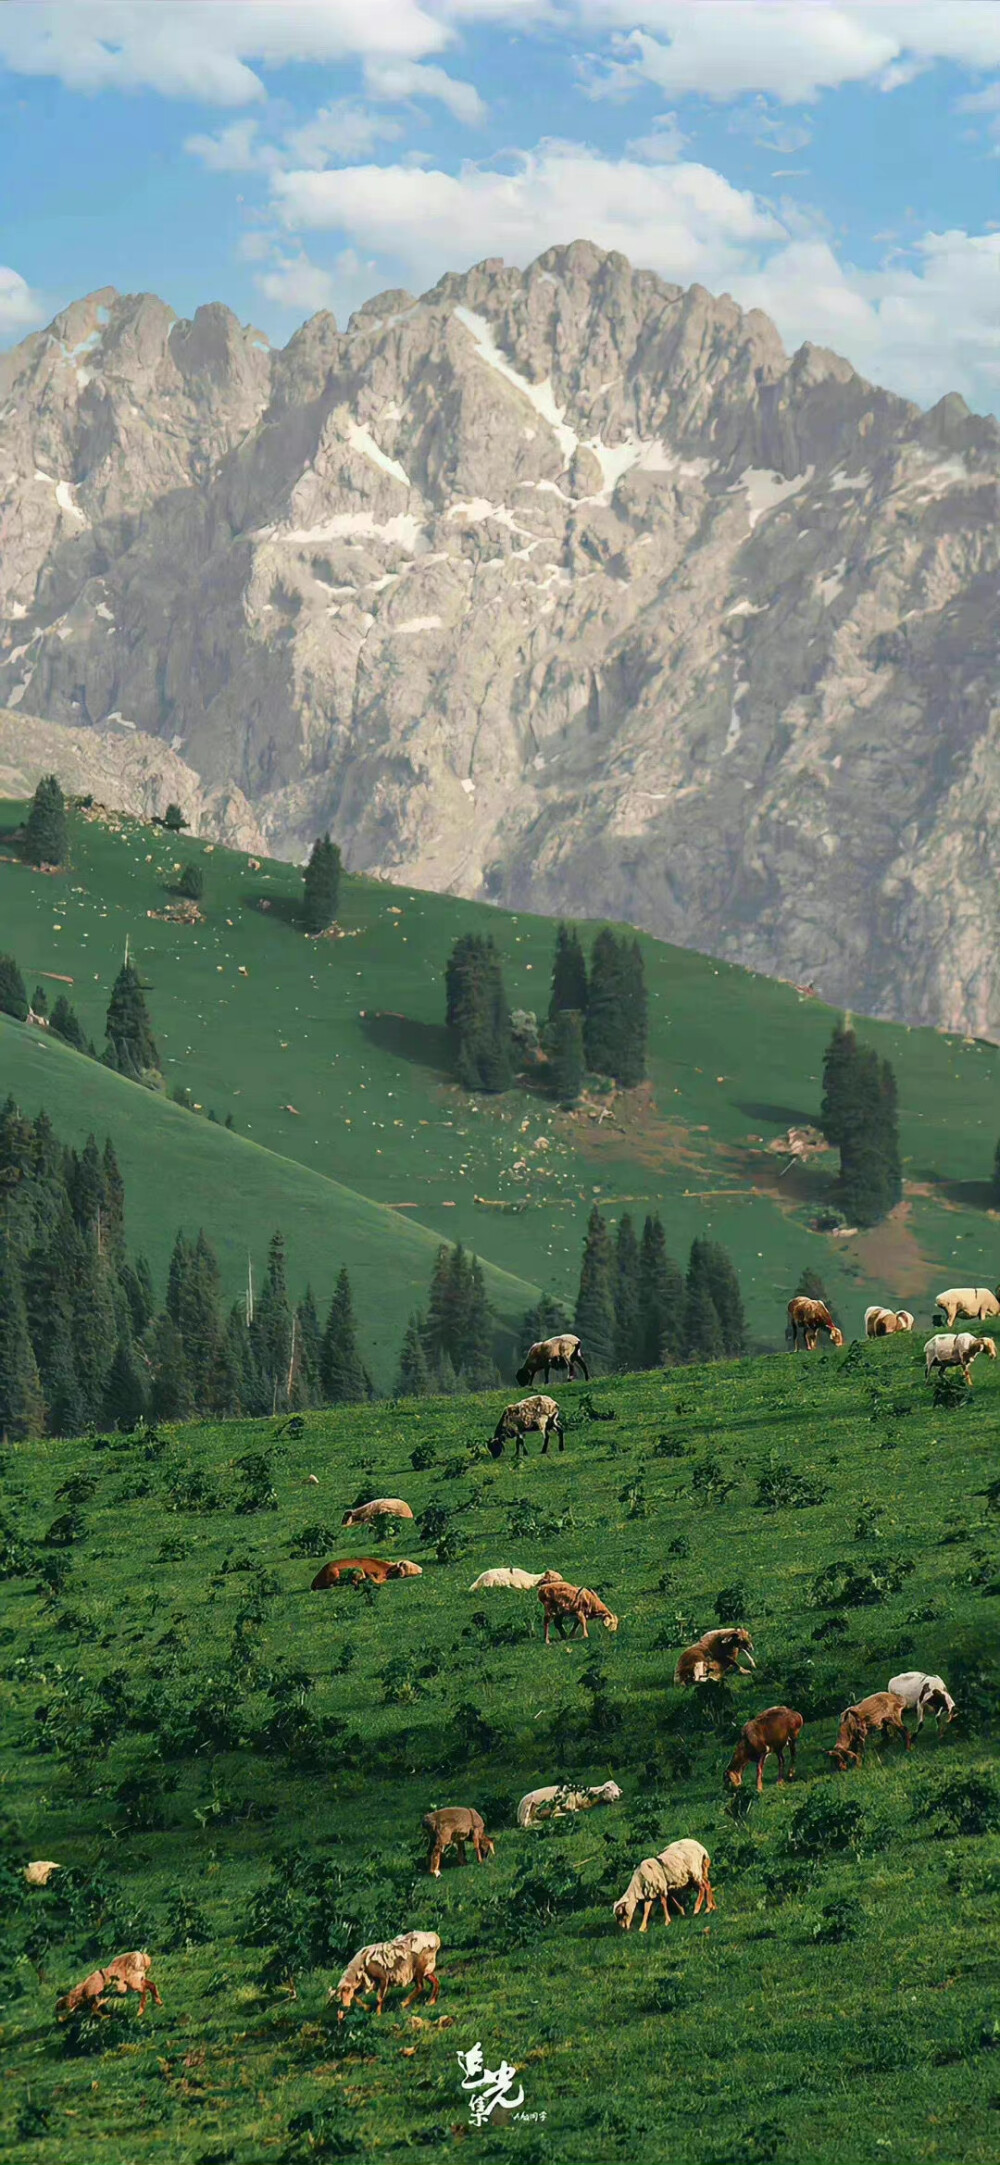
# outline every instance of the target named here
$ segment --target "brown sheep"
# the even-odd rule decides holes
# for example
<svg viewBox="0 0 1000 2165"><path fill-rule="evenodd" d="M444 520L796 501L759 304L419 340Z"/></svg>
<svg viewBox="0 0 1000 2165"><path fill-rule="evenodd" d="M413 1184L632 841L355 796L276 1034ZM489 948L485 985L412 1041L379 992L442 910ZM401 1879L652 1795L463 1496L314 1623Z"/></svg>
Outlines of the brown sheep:
<svg viewBox="0 0 1000 2165"><path fill-rule="evenodd" d="M560 1638L565 1638L565 1621L571 1619L570 1637L582 1626L583 1637L588 1639L587 1620L600 1620L610 1632L617 1632L619 1620L592 1590L574 1586L554 1574L547 1574L539 1584L537 1592L545 1614L545 1645L550 1644L550 1626L554 1621Z"/></svg>
<svg viewBox="0 0 1000 2165"><path fill-rule="evenodd" d="M686 1686L710 1681L720 1681L729 1672L749 1675L755 1667L753 1659L753 1642L749 1632L743 1627L721 1627L704 1634L701 1639L682 1653L675 1668L674 1681L675 1685ZM750 1664L750 1669L741 1668L739 1658L744 1652Z"/></svg>
<svg viewBox="0 0 1000 2165"><path fill-rule="evenodd" d="M376 2012L381 2015L389 1989L409 1985L414 1987L401 2004L406 2008L414 1998L422 1998L426 1983L431 1986L430 2005L438 1999L439 1985L435 1965L441 1942L436 1933L409 1931L390 1941L370 1944L360 1950L346 1967L336 1987L329 1988L328 1999L339 2000L338 2021L342 2021L356 1999L363 2000L371 1990L378 1990Z"/></svg>
<svg viewBox="0 0 1000 2165"><path fill-rule="evenodd" d="M474 1808L452 1807L429 1811L424 1817L423 1824L431 1835L427 1868L432 1876L440 1877L442 1855L452 1844L457 1848L459 1865L464 1867L466 1863L465 1843L472 1841L478 1862L483 1865L489 1856L495 1855L495 1844L487 1834L482 1816Z"/></svg>
<svg viewBox="0 0 1000 2165"><path fill-rule="evenodd" d="M502 1455L506 1440L514 1438L517 1458L526 1453L525 1436L531 1432L539 1432L542 1437L542 1456L547 1454L550 1438L554 1434L558 1437L560 1452L565 1448L564 1433L559 1407L550 1396L540 1393L506 1406L487 1445L494 1459Z"/></svg>
<svg viewBox="0 0 1000 2165"><path fill-rule="evenodd" d="M841 1716L836 1743L829 1753L839 1771L845 1771L850 1764L860 1767L863 1762L865 1743L870 1735L894 1733L902 1736L907 1752L911 1749L911 1739L903 1718L906 1702L901 1695L891 1690L875 1694L845 1709Z"/></svg>
<svg viewBox="0 0 1000 2165"><path fill-rule="evenodd" d="M341 1525L346 1526L366 1523L381 1517L390 1516L412 1520L414 1515L410 1506L402 1499L383 1498L372 1500L349 1509L344 1515Z"/></svg>
<svg viewBox="0 0 1000 2165"><path fill-rule="evenodd" d="M581 1341L577 1335L566 1333L533 1344L529 1349L522 1366L516 1373L516 1381L524 1387L529 1387L538 1371L544 1370L544 1383L548 1385L550 1370L553 1366L564 1368L571 1381L574 1365L578 1365L585 1380L589 1380L589 1372L581 1350Z"/></svg>
<svg viewBox="0 0 1000 2165"><path fill-rule="evenodd" d="M876 1304L865 1309L865 1324L866 1334L868 1338L882 1337L901 1332L912 1332L915 1320L913 1313L904 1310L896 1311Z"/></svg>
<svg viewBox="0 0 1000 2165"><path fill-rule="evenodd" d="M365 1579L380 1583L396 1578L422 1575L422 1567L407 1560L391 1561L369 1558L351 1558L332 1561L324 1565L311 1584L311 1590L324 1590L345 1580Z"/></svg>
<svg viewBox="0 0 1000 2165"><path fill-rule="evenodd" d="M773 1752L778 1760L780 1786L784 1783L784 1752L789 1751L791 1763L788 1780L794 1779L797 1742L805 1717L784 1705L765 1710L745 1724L725 1777L727 1786L734 1790L741 1788L743 1769L750 1763L756 1764L758 1793L762 1793L764 1769L767 1756Z"/></svg>
<svg viewBox="0 0 1000 2165"><path fill-rule="evenodd" d="M826 1331L833 1347L842 1347L844 1342L843 1333L835 1323L825 1303L800 1294L789 1301L787 1310L793 1349L797 1348L800 1331L805 1349L812 1352L816 1348L819 1331Z"/></svg>
<svg viewBox="0 0 1000 2165"><path fill-rule="evenodd" d="M148 1952L140 1950L118 1956L105 1968L95 1970L56 2002L56 2014L62 2019L84 2010L100 2014L106 2013L105 1993L112 1990L118 1996L126 1996L129 1991L137 1992L140 2000L139 2015L144 2015L147 1997L151 1994L156 2007L163 2004L157 1986L149 1973L152 1959Z"/></svg>

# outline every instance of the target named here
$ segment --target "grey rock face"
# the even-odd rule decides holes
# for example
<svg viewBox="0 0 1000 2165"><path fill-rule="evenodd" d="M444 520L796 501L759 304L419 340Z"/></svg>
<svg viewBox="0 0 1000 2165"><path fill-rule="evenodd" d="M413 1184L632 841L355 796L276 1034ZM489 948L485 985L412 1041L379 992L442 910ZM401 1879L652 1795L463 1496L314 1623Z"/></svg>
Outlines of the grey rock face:
<svg viewBox="0 0 1000 2165"><path fill-rule="evenodd" d="M341 332L321 313L277 353L220 307L180 324L154 299L95 294L0 360L0 699L84 731L123 718L180 753L208 787L241 791L276 849L298 854L327 825L356 869L525 908L622 917L670 939L800 980L860 1009L1000 1035L995 889L1000 832L1000 632L996 611L1000 429L948 398L926 416L810 345L788 358L769 319L695 287L685 292L583 242L548 252L524 274L491 260L423 296L378 295Z"/></svg>
<svg viewBox="0 0 1000 2165"><path fill-rule="evenodd" d="M226 844L233 849L262 852L268 845L248 803L238 789L222 785L207 791L194 771L164 744L137 731L88 729L44 721L0 708L0 797L28 799L43 775L57 773L68 795L92 794L100 805L141 818L162 817L171 802L179 804L186 817L186 832Z"/></svg>

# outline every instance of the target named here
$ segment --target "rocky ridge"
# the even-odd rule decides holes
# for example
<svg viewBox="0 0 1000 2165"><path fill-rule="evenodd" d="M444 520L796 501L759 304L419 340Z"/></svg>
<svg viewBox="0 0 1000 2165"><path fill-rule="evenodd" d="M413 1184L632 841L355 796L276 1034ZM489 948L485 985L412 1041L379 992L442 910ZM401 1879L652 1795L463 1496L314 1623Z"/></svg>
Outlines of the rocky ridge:
<svg viewBox="0 0 1000 2165"><path fill-rule="evenodd" d="M0 359L0 700L102 738L127 723L178 753L208 789L240 792L276 850L297 854L327 825L357 870L544 911L622 917L670 939L798 980L858 1009L1000 1036L1000 973L993 934L1000 825L1000 633L996 611L1000 429L949 397L928 414L861 379L842 358L808 345L788 358L769 319L576 242L520 272L490 260L423 295L381 294L339 330L327 313L311 319L280 353L218 306L181 323L155 298L94 294Z"/></svg>

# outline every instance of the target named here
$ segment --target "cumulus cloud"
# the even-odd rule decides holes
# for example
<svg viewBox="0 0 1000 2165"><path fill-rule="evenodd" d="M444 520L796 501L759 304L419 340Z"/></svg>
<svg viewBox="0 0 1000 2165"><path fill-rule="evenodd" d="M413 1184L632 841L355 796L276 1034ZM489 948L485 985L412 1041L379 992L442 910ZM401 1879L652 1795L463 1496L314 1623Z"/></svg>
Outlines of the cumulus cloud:
<svg viewBox="0 0 1000 2165"><path fill-rule="evenodd" d="M443 68L403 59L374 59L367 62L365 72L366 87L372 96L391 102L399 102L415 98L428 98L440 102L464 125L478 125L485 117L487 108L474 85L451 78Z"/></svg>
<svg viewBox="0 0 1000 2165"><path fill-rule="evenodd" d="M199 157L208 170L222 173L245 173L271 170L280 160L275 148L258 140L258 123L252 119L242 119L221 129L217 135L195 134L185 139L184 148L188 153Z"/></svg>
<svg viewBox="0 0 1000 2165"><path fill-rule="evenodd" d="M321 309L332 309L335 297L336 283L333 274L304 256L284 258L278 255L268 269L256 275L254 282L263 296L282 308L310 315Z"/></svg>
<svg viewBox="0 0 1000 2165"><path fill-rule="evenodd" d="M0 337L28 329L42 321L45 311L42 302L19 273L8 267L0 266Z"/></svg>

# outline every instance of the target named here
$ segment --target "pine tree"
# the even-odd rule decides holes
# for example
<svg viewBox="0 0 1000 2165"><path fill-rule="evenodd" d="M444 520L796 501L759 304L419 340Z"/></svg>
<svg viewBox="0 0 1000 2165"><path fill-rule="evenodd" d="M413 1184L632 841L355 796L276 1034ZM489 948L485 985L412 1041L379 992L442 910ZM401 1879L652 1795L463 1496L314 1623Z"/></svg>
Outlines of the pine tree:
<svg viewBox="0 0 1000 2165"><path fill-rule="evenodd" d="M684 1316L685 1302L684 1276L675 1260L668 1255L662 1223L658 1215L646 1217L640 1249L640 1289L641 1365L647 1369L683 1359L685 1332Z"/></svg>
<svg viewBox="0 0 1000 2165"><path fill-rule="evenodd" d="M829 1307L831 1298L821 1274L808 1264L802 1270L794 1290L795 1295L821 1301Z"/></svg>
<svg viewBox="0 0 1000 2165"><path fill-rule="evenodd" d="M840 1142L840 1192L844 1210L852 1222L866 1227L883 1219L899 1200L902 1190L896 1088L892 1067L868 1047L857 1047L853 1068L850 1099L842 1114Z"/></svg>
<svg viewBox="0 0 1000 2165"><path fill-rule="evenodd" d="M22 847L24 858L33 865L64 866L69 860L69 839L65 800L57 778L51 775L41 779L37 785L23 835Z"/></svg>
<svg viewBox="0 0 1000 2165"><path fill-rule="evenodd" d="M363 1402L369 1396L369 1380L357 1347L356 1327L349 1278L346 1268L340 1269L321 1345L320 1374L323 1401L328 1404Z"/></svg>
<svg viewBox="0 0 1000 2165"><path fill-rule="evenodd" d="M178 833L187 826L188 822L180 807L175 802L169 803L163 816L162 823L165 828L171 832Z"/></svg>
<svg viewBox="0 0 1000 2165"><path fill-rule="evenodd" d="M200 903L204 892L204 873L202 867L193 861L189 861L183 866L177 882L177 894L185 899Z"/></svg>
<svg viewBox="0 0 1000 2165"><path fill-rule="evenodd" d="M141 1078L146 1072L159 1072L159 1053L153 1036L139 973L130 959L124 963L115 981L106 1017L107 1045L104 1058L107 1065L128 1076Z"/></svg>
<svg viewBox="0 0 1000 2165"><path fill-rule="evenodd" d="M843 1138L845 1117L852 1108L854 1099L854 1073L858 1049L856 1035L846 1020L836 1025L826 1049L823 1064L823 1092L820 1117L822 1132L831 1145L839 1148Z"/></svg>
<svg viewBox="0 0 1000 2165"><path fill-rule="evenodd" d="M195 1410L187 1371L181 1337L169 1314L162 1311L153 1321L146 1335L146 1350L149 1363L150 1383L149 1409L154 1420L170 1422L183 1421Z"/></svg>
<svg viewBox="0 0 1000 2165"><path fill-rule="evenodd" d="M5 1013L22 1022L28 1018L28 1001L23 977L14 957L8 954L0 954L0 1013Z"/></svg>
<svg viewBox="0 0 1000 2165"><path fill-rule="evenodd" d="M513 1077L513 1043L510 1013L504 988L500 956L492 939L469 933L456 941L446 968L446 1023L451 1032L457 1077L463 1088L497 1094L508 1088Z"/></svg>
<svg viewBox="0 0 1000 2165"><path fill-rule="evenodd" d="M85 1054L90 1050L87 1040L75 1012L63 994L56 999L50 1020L50 1033L60 1038L74 1049Z"/></svg>
<svg viewBox="0 0 1000 2165"><path fill-rule="evenodd" d="M560 923L557 930L553 965L549 1015L550 1022L554 1022L558 1014L564 1011L574 1011L583 1016L587 1007L587 973L584 953L575 927Z"/></svg>
<svg viewBox="0 0 1000 2165"><path fill-rule="evenodd" d="M105 1197L104 1220L108 1249L119 1268L124 1259L125 1245L125 1186L110 1135L106 1139L103 1155L103 1170Z"/></svg>
<svg viewBox="0 0 1000 2165"><path fill-rule="evenodd" d="M126 1261L119 1266L118 1276L126 1295L130 1310L132 1334L137 1339L143 1336L155 1312L155 1300L150 1269L145 1257L139 1255L134 1262Z"/></svg>
<svg viewBox="0 0 1000 2165"><path fill-rule="evenodd" d="M21 1270L9 1242L0 1239L0 1440L17 1441L34 1439L43 1432L45 1410L41 1385L29 1331Z"/></svg>
<svg viewBox="0 0 1000 2165"><path fill-rule="evenodd" d="M705 1276L721 1328L724 1353L730 1357L736 1357L746 1351L746 1319L738 1276L726 1249L718 1243L704 1242Z"/></svg>
<svg viewBox="0 0 1000 2165"><path fill-rule="evenodd" d="M312 935L328 930L336 918L339 901L342 870L341 853L328 834L315 841L304 874L303 912L306 929Z"/></svg>
<svg viewBox="0 0 1000 2165"><path fill-rule="evenodd" d="M518 1344L527 1347L550 1336L555 1336L572 1330L572 1317L570 1309L558 1295L545 1293L526 1313L521 1323Z"/></svg>
<svg viewBox="0 0 1000 2165"><path fill-rule="evenodd" d="M592 950L583 1046L589 1070L612 1077L624 1088L635 1087L645 1077L648 1024L648 1005L641 951L636 941L617 937L608 927L597 934Z"/></svg>
<svg viewBox="0 0 1000 2165"><path fill-rule="evenodd" d="M586 1358L592 1373L609 1370L613 1364L615 1344L614 1259L606 1223L595 1205L588 1220L573 1327L582 1340Z"/></svg>
<svg viewBox="0 0 1000 2165"><path fill-rule="evenodd" d="M725 1351L723 1325L713 1298L708 1242L696 1239L691 1246L685 1289L685 1358L691 1362L720 1359Z"/></svg>
<svg viewBox="0 0 1000 2165"><path fill-rule="evenodd" d="M132 1341L119 1339L107 1378L103 1416L105 1422L123 1431L131 1431L145 1415L148 1405L148 1376L137 1356Z"/></svg>
<svg viewBox="0 0 1000 2165"><path fill-rule="evenodd" d="M316 1406L321 1403L321 1357L322 1331L311 1286L307 1286L304 1294L296 1309L296 1381L295 1400L298 1407Z"/></svg>
<svg viewBox="0 0 1000 2165"><path fill-rule="evenodd" d="M107 1195L103 1161L95 1137L91 1132L82 1153L72 1153L68 1186L76 1224L83 1235L91 1236L103 1247L104 1222L107 1208Z"/></svg>
<svg viewBox="0 0 1000 2165"><path fill-rule="evenodd" d="M284 1237L276 1231L269 1245L267 1270L263 1288L257 1304L252 1329L254 1353L269 1396L269 1409L285 1406L292 1349L292 1317L287 1289Z"/></svg>
<svg viewBox="0 0 1000 2165"><path fill-rule="evenodd" d="M221 1280L217 1259L202 1229L193 1244L179 1231L169 1264L166 1309L177 1331L184 1353L185 1365L195 1406L200 1410L209 1408L219 1353L222 1330L219 1302Z"/></svg>
<svg viewBox="0 0 1000 2165"><path fill-rule="evenodd" d="M398 1398L424 1397L430 1393L431 1380L424 1348L420 1317L410 1316L401 1348L399 1365L393 1395Z"/></svg>
<svg viewBox="0 0 1000 2165"><path fill-rule="evenodd" d="M627 1212L619 1222L616 1236L614 1294L615 1316L614 1367L619 1372L630 1372L642 1367L643 1346L642 1333L640 1253L631 1217Z"/></svg>
<svg viewBox="0 0 1000 2165"><path fill-rule="evenodd" d="M550 1025L548 1033L549 1073L552 1095L564 1109L570 1109L578 1102L586 1071L582 1014L569 1010L560 1010Z"/></svg>
<svg viewBox="0 0 1000 2165"><path fill-rule="evenodd" d="M37 984L31 996L30 1007L31 1012L42 1021L48 1016L48 998L46 990L42 985Z"/></svg>
<svg viewBox="0 0 1000 2165"><path fill-rule="evenodd" d="M88 1422L99 1423L102 1418L106 1386L119 1334L119 1320L115 1312L111 1273L106 1260L98 1248L96 1231L81 1238L81 1267L74 1295L71 1326L74 1364Z"/></svg>

